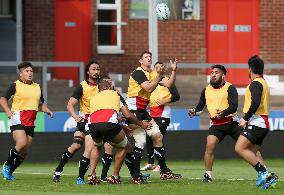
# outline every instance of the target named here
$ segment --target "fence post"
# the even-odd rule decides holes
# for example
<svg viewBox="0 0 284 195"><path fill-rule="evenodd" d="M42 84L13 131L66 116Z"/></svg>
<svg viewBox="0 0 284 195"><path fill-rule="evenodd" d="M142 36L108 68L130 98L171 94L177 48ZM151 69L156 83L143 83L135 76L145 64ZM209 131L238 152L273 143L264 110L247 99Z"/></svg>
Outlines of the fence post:
<svg viewBox="0 0 284 195"><path fill-rule="evenodd" d="M44 99L47 101L47 97L48 99L47 94L47 66L44 64L42 64L42 91Z"/></svg>

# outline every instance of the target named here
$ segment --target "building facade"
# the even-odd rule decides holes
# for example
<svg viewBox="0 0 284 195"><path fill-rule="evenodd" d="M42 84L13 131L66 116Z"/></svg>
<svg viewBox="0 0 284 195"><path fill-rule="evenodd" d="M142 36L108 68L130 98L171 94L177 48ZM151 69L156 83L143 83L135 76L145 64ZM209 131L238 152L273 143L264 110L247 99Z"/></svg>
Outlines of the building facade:
<svg viewBox="0 0 284 195"><path fill-rule="evenodd" d="M37 61L86 61L90 58L96 58L103 66L104 71L112 73L130 73L137 65L139 54L143 51L148 49L148 35L147 0L67 0L0 0L2 4L0 30L4 20L15 20L16 13L14 8L18 2L22 5L22 60ZM283 0L202 0L198 1L192 0L191 3L197 3L198 17L186 16L186 1L173 1L180 3L180 12L176 13L170 6L173 19L166 22L158 21L158 51L160 60L167 61L171 58L177 57L181 63L244 63L249 55L258 54L268 63L284 64L284 24L284 5ZM1 55L0 61L15 60L15 55L7 59ZM186 73L190 73L204 72L204 70L192 69ZM15 38L10 42L5 45L15 45ZM9 33L3 34L3 30L1 43ZM58 70L61 76L67 78L71 75L65 75ZM239 19L246 21L242 23L233 23ZM247 18L243 19L245 13L252 13ZM4 3L9 4L10 8L4 8ZM252 49L245 52L251 43ZM6 46L1 45L0 49L5 50ZM17 27L12 27L13 34ZM244 53L236 52L244 50ZM216 55L220 57L215 59Z"/></svg>

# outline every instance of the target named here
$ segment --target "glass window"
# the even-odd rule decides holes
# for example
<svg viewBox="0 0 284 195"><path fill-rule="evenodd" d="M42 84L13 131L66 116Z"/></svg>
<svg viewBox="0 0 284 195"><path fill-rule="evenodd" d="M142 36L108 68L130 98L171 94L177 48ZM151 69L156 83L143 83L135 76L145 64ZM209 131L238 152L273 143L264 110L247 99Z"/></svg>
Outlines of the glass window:
<svg viewBox="0 0 284 195"><path fill-rule="evenodd" d="M98 21L103 22L116 22L117 20L116 14L116 10L98 10Z"/></svg>
<svg viewBox="0 0 284 195"><path fill-rule="evenodd" d="M98 27L98 34L104 36L100 36L98 40L98 44L101 45L111 45L116 46L117 44L117 29L115 25L101 25L99 26Z"/></svg>
<svg viewBox="0 0 284 195"><path fill-rule="evenodd" d="M160 0L156 1L159 3L163 3L167 4L171 12L171 16L170 19L174 19L195 20L199 20L200 18L200 0ZM130 5L130 18L133 19L147 19L148 17L148 0L131 0Z"/></svg>
<svg viewBox="0 0 284 195"><path fill-rule="evenodd" d="M148 0L131 0L130 9L130 18L133 19L147 19L148 17Z"/></svg>
<svg viewBox="0 0 284 195"><path fill-rule="evenodd" d="M121 43L122 39L121 28L122 24L121 17L121 0L98 0L97 13L97 23L96 21L97 29L97 49L98 53L105 53L103 54L112 53L123 53L123 50L121 48Z"/></svg>
<svg viewBox="0 0 284 195"><path fill-rule="evenodd" d="M17 30L16 23L15 11L16 7L16 1L14 0L0 0L0 61L15 61L17 57L16 55L17 53L17 49L16 44L17 46L16 37Z"/></svg>
<svg viewBox="0 0 284 195"><path fill-rule="evenodd" d="M15 0L0 0L0 17L10 17L12 18L15 14Z"/></svg>
<svg viewBox="0 0 284 195"><path fill-rule="evenodd" d="M100 4L115 4L115 0L100 0Z"/></svg>

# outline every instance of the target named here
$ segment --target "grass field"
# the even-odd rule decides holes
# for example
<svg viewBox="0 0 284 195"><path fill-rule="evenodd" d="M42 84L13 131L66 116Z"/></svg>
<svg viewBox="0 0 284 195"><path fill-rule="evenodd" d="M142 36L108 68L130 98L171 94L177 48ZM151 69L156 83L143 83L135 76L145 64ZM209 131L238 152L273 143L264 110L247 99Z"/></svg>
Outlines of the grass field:
<svg viewBox="0 0 284 195"><path fill-rule="evenodd" d="M160 181L158 172L146 172L151 174L151 183L144 185L137 185L131 184L129 175L127 170L124 166L121 173L123 183L120 185L103 184L95 186L88 185L88 184L79 186L74 183L78 172L78 167L77 163L70 163L66 165L62 178L60 183L53 183L51 179L51 175L57 163L37 163L35 164L25 163L18 169L14 175L18 179L14 181L0 181L0 194L3 195L24 195L29 194L33 195L50 194L54 195L81 194L141 194L202 194L206 195L219 194L240 194L244 195L249 194L284 194L284 159L271 159L266 161L270 168L279 175L279 181L275 189L262 190L255 187L256 173L251 167L241 160L216 160L214 167L214 181L210 184L206 184L202 183L202 178L204 170L202 161L172 161L168 162L170 168L183 175L182 179L178 180ZM100 173L102 167L98 167L97 173Z"/></svg>

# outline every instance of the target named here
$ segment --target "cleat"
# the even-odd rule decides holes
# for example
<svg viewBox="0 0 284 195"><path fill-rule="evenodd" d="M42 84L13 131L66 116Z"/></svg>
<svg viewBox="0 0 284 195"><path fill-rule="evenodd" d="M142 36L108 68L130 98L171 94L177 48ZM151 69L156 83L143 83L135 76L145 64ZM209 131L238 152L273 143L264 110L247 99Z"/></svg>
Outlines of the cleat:
<svg viewBox="0 0 284 195"><path fill-rule="evenodd" d="M101 176L99 180L101 180L99 181L103 183L107 183L108 181L107 177L104 177L103 179Z"/></svg>
<svg viewBox="0 0 284 195"><path fill-rule="evenodd" d="M155 165L157 166L153 169L151 170L154 172L160 172L160 166L159 165Z"/></svg>
<svg viewBox="0 0 284 195"><path fill-rule="evenodd" d="M3 177L4 180L7 180L12 181L17 179L13 176L11 175L7 177Z"/></svg>
<svg viewBox="0 0 284 195"><path fill-rule="evenodd" d="M150 174L141 174L141 177L145 180L151 179L150 178Z"/></svg>
<svg viewBox="0 0 284 195"><path fill-rule="evenodd" d="M15 177L11 175L10 170L10 166L4 164L2 170L3 179L6 180L15 180Z"/></svg>
<svg viewBox="0 0 284 195"><path fill-rule="evenodd" d="M268 189L275 188L277 183L278 177L275 173L270 173L269 177L268 177L262 187L261 187L263 190Z"/></svg>
<svg viewBox="0 0 284 195"><path fill-rule="evenodd" d="M143 184L148 184L150 181L147 180L150 179L150 174L144 174L140 173L139 178L140 176L140 180L141 180Z"/></svg>
<svg viewBox="0 0 284 195"><path fill-rule="evenodd" d="M76 180L76 184L79 185L84 185L85 183L84 179L80 177L79 176Z"/></svg>
<svg viewBox="0 0 284 195"><path fill-rule="evenodd" d="M89 183L91 185L96 185L100 184L100 180L95 176L93 174L90 178Z"/></svg>
<svg viewBox="0 0 284 195"><path fill-rule="evenodd" d="M132 178L132 182L135 184L148 184L148 181L144 178L143 177L141 173L139 176L140 177L134 177Z"/></svg>
<svg viewBox="0 0 284 195"><path fill-rule="evenodd" d="M146 171L155 169L156 165L152 164L147 164L142 168L141 167L140 171Z"/></svg>
<svg viewBox="0 0 284 195"><path fill-rule="evenodd" d="M162 180L175 179L179 179L183 176L180 174L173 173L169 168L168 171L164 173L161 172L160 175L160 179Z"/></svg>
<svg viewBox="0 0 284 195"><path fill-rule="evenodd" d="M212 181L212 177L211 177L206 173L205 172L203 182L206 183L211 183Z"/></svg>
<svg viewBox="0 0 284 195"><path fill-rule="evenodd" d="M53 175L53 180L52 178L53 182L60 182L61 172L54 172Z"/></svg>
<svg viewBox="0 0 284 195"><path fill-rule="evenodd" d="M111 184L121 184L121 182L120 177L116 178L116 177L112 175L113 176L111 176L107 178L107 182Z"/></svg>
<svg viewBox="0 0 284 195"><path fill-rule="evenodd" d="M258 174L258 180L255 185L257 186L255 187L258 187L264 184L271 174L267 171L265 172L261 172L261 170Z"/></svg>
<svg viewBox="0 0 284 195"><path fill-rule="evenodd" d="M88 181L90 181L91 177L91 175L88 175L87 178Z"/></svg>

